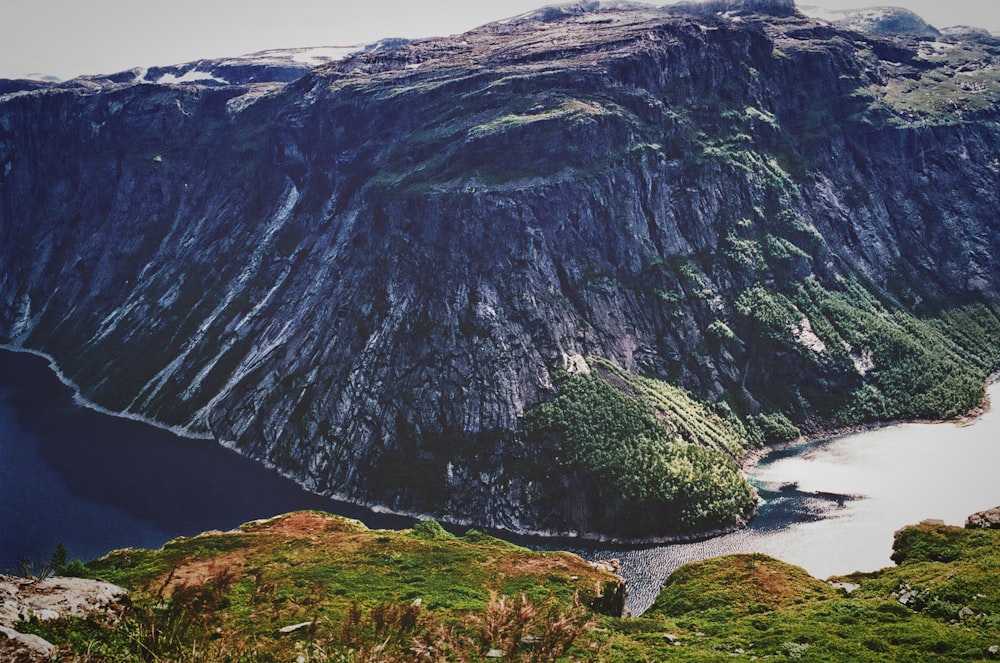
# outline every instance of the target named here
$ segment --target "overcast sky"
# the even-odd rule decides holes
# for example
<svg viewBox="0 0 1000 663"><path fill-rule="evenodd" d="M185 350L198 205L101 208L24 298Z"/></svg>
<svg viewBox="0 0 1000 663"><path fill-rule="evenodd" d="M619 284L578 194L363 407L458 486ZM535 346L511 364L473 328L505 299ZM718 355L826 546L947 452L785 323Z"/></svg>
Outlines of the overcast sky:
<svg viewBox="0 0 1000 663"><path fill-rule="evenodd" d="M455 34L494 20L511 16L554 2L541 0L182 0L0 0L0 78L22 77L31 74L50 74L66 79L83 74L113 73L137 66L168 65L199 59L243 54L274 48L365 44L387 36L415 38ZM817 5L833 9L888 4L909 7L938 28L958 24L975 25L1000 33L1000 0L896 0L880 4L877 0L799 0L800 4Z"/></svg>

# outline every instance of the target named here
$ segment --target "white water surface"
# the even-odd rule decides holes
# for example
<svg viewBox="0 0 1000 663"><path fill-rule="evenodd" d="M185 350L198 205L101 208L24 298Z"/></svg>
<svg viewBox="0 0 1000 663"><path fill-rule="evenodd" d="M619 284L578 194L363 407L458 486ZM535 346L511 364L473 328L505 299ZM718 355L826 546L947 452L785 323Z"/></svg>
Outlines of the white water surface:
<svg viewBox="0 0 1000 663"><path fill-rule="evenodd" d="M801 444L771 453L748 474L765 502L749 528L702 542L635 549L576 550L588 559L619 558L629 589L628 608L636 615L650 607L666 577L681 564L726 554L761 552L802 567L820 579L861 571L872 571L894 565L890 558L894 531L930 518L961 526L969 514L1000 505L1000 382L987 388L994 408L970 423L908 423Z"/></svg>

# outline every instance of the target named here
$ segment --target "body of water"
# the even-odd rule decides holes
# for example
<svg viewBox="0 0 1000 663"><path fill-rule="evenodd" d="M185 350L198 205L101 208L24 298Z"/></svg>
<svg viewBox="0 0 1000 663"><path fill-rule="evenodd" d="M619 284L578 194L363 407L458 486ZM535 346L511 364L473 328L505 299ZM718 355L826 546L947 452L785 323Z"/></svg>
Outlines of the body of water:
<svg viewBox="0 0 1000 663"><path fill-rule="evenodd" d="M72 390L59 381L43 357L0 350L0 572L15 569L20 559L41 563L48 560L58 543L64 543L71 558L92 559L119 547L157 548L176 536L189 536L213 529L230 529L245 522L298 509L319 509L362 520L370 527L403 528L411 526L415 519L388 515L311 494L286 478L211 441L185 438L144 423L96 412L74 403Z"/></svg>
<svg viewBox="0 0 1000 663"><path fill-rule="evenodd" d="M43 358L0 350L0 571L14 568L20 558L45 561L60 541L74 558L91 559L117 547L158 548L171 538L214 529L228 529L248 521L299 509L320 509L362 520L370 527L401 528L412 526L413 518L387 515L310 494L287 479L209 441L187 439L149 425L88 410L74 403L71 389L60 383ZM665 578L681 564L723 554L759 551L800 566L819 578L889 566L893 531L931 517L961 526L968 514L1000 504L1000 416L995 409L968 425L942 424L906 424L804 444L771 453L749 475L765 502L749 528L699 543L626 549L576 549L588 559L618 558L630 588L629 607L636 614L650 606ZM550 549L553 542L515 537L521 544ZM1000 403L1000 383L989 388L994 403Z"/></svg>
<svg viewBox="0 0 1000 663"><path fill-rule="evenodd" d="M764 501L756 517L746 529L702 542L627 550L577 550L586 557L618 558L630 588L629 607L636 614L650 607L666 577L681 564L726 554L761 552L802 567L819 579L861 571L874 571L894 564L890 559L894 531L930 518L961 527L969 514L1000 505L1000 382L987 389L995 408L970 423L908 423L796 445L772 452L748 474Z"/></svg>

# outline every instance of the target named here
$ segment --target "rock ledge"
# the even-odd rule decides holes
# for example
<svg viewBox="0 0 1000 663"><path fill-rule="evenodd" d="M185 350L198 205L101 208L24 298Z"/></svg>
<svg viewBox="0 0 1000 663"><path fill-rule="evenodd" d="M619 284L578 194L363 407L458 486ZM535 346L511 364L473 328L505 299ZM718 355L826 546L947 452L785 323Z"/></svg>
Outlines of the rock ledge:
<svg viewBox="0 0 1000 663"><path fill-rule="evenodd" d="M111 624L117 623L130 602L127 590L109 583L79 578L61 577L52 577L40 580L0 575L0 660L18 663L50 660L56 651L54 645L35 635L20 633L14 629L16 623L30 619L49 620L70 617L85 617L97 614L98 618Z"/></svg>

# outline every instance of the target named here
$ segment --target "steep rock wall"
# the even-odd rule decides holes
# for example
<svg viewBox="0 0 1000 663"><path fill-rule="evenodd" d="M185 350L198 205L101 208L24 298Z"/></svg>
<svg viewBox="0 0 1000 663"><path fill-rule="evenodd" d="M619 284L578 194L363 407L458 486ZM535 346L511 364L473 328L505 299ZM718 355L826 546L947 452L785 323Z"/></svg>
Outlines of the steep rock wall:
<svg viewBox="0 0 1000 663"><path fill-rule="evenodd" d="M658 10L626 10L485 26L462 37L413 43L327 65L286 86L65 85L7 94L0 103L0 339L47 352L92 401L215 438L300 480L316 491L508 529L594 532L601 501L579 468L561 466L519 422L526 410L559 394L563 371L578 372L601 357L629 372L653 375L714 403L746 446L805 430L896 416L946 416L973 406L984 375L1000 361L994 344L1000 273L997 107L988 65L997 55L988 44L950 44L965 60L943 60L916 42L866 37L802 18L685 16ZM922 372L954 391L913 407L898 392L933 392L909 374ZM931 323L958 305L980 306L945 325ZM658 534L683 530L666 508ZM679 443L706 445L677 427Z"/></svg>

